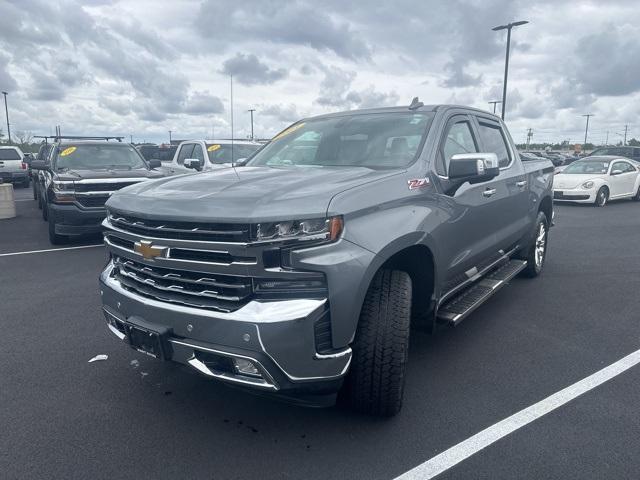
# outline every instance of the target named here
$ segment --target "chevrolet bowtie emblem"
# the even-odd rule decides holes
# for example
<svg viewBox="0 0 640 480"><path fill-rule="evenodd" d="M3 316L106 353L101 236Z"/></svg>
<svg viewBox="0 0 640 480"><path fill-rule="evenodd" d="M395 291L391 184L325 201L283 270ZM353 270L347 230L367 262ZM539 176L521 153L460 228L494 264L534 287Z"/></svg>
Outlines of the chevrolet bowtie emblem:
<svg viewBox="0 0 640 480"><path fill-rule="evenodd" d="M160 256L164 256L167 250L167 247L158 246L154 246L152 242L147 240L140 240L139 242L135 242L134 247L134 251L139 254L144 258L149 260Z"/></svg>

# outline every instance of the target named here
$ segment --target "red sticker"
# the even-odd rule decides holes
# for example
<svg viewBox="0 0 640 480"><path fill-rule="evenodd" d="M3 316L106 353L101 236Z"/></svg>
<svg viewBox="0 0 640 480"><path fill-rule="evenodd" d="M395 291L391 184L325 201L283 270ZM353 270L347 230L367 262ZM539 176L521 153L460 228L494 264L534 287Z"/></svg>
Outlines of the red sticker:
<svg viewBox="0 0 640 480"><path fill-rule="evenodd" d="M412 190L422 188L428 186L430 182L428 178L423 178L419 179L414 179L408 180L408 186L409 190Z"/></svg>

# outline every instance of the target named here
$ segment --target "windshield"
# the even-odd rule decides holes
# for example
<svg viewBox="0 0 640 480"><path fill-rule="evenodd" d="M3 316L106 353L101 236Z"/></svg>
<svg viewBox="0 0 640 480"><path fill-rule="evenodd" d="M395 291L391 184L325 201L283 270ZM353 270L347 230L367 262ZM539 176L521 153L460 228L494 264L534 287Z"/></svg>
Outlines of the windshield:
<svg viewBox="0 0 640 480"><path fill-rule="evenodd" d="M7 160L20 160L21 158L19 154L16 149L10 148L6 148L8 149L0 149L0 161Z"/></svg>
<svg viewBox="0 0 640 480"><path fill-rule="evenodd" d="M562 174L606 174L608 170L610 162L609 160L580 160L582 161L575 162L566 167L562 172Z"/></svg>
<svg viewBox="0 0 640 480"><path fill-rule="evenodd" d="M99 170L104 169L121 170L127 170L147 167L138 151L133 147L127 145L101 144L99 145L68 145L60 146L56 164L56 169L76 169Z"/></svg>
<svg viewBox="0 0 640 480"><path fill-rule="evenodd" d="M433 113L394 112L377 114L361 114L324 118L297 123L275 136L269 144L254 156L248 165L285 166L359 166L371 168L395 168L408 166L415 158L433 117Z"/></svg>
<svg viewBox="0 0 640 480"><path fill-rule="evenodd" d="M207 144L207 151L210 162L215 164L232 163L232 148L231 144ZM233 144L233 160L235 161L249 157L259 149L262 145Z"/></svg>

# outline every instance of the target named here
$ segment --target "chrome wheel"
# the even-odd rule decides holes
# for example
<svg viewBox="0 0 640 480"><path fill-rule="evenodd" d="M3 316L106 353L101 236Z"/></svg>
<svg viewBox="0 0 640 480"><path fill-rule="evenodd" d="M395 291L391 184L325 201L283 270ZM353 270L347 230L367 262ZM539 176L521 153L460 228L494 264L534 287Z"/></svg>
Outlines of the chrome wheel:
<svg viewBox="0 0 640 480"><path fill-rule="evenodd" d="M534 257L536 269L540 270L544 261L546 246L546 228L544 223L540 223L538 229L535 245Z"/></svg>

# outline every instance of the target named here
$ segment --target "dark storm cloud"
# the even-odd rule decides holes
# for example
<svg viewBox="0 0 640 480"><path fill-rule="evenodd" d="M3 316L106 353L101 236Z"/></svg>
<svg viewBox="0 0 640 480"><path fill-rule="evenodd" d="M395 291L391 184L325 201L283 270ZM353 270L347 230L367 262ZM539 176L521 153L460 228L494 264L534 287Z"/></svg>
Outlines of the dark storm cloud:
<svg viewBox="0 0 640 480"><path fill-rule="evenodd" d="M234 56L224 61L221 73L228 75L233 75L239 83L246 85L264 85L273 83L284 78L287 74L286 69L271 69L264 63L260 61L256 55L252 54L247 55L239 53Z"/></svg>
<svg viewBox="0 0 640 480"><path fill-rule="evenodd" d="M326 8L323 3L298 1L292 2L267 2L260 0L251 0L240 2L233 0L215 1L211 0L202 2L196 23L201 34L217 45L226 45L241 41L256 41L277 44L309 47L319 51L331 51L344 58L355 59L369 58L370 49L361 37L348 22Z"/></svg>
<svg viewBox="0 0 640 480"><path fill-rule="evenodd" d="M576 81L580 86L582 93L588 93L598 95L620 96L640 91L640 40L638 36L640 32L616 25L607 25L605 30L591 35L584 36L579 40L575 50L575 57L576 62L572 73L576 75Z"/></svg>
<svg viewBox="0 0 640 480"><path fill-rule="evenodd" d="M221 99L207 92L194 92L187 100L183 112L190 115L208 115L224 113L225 109Z"/></svg>

